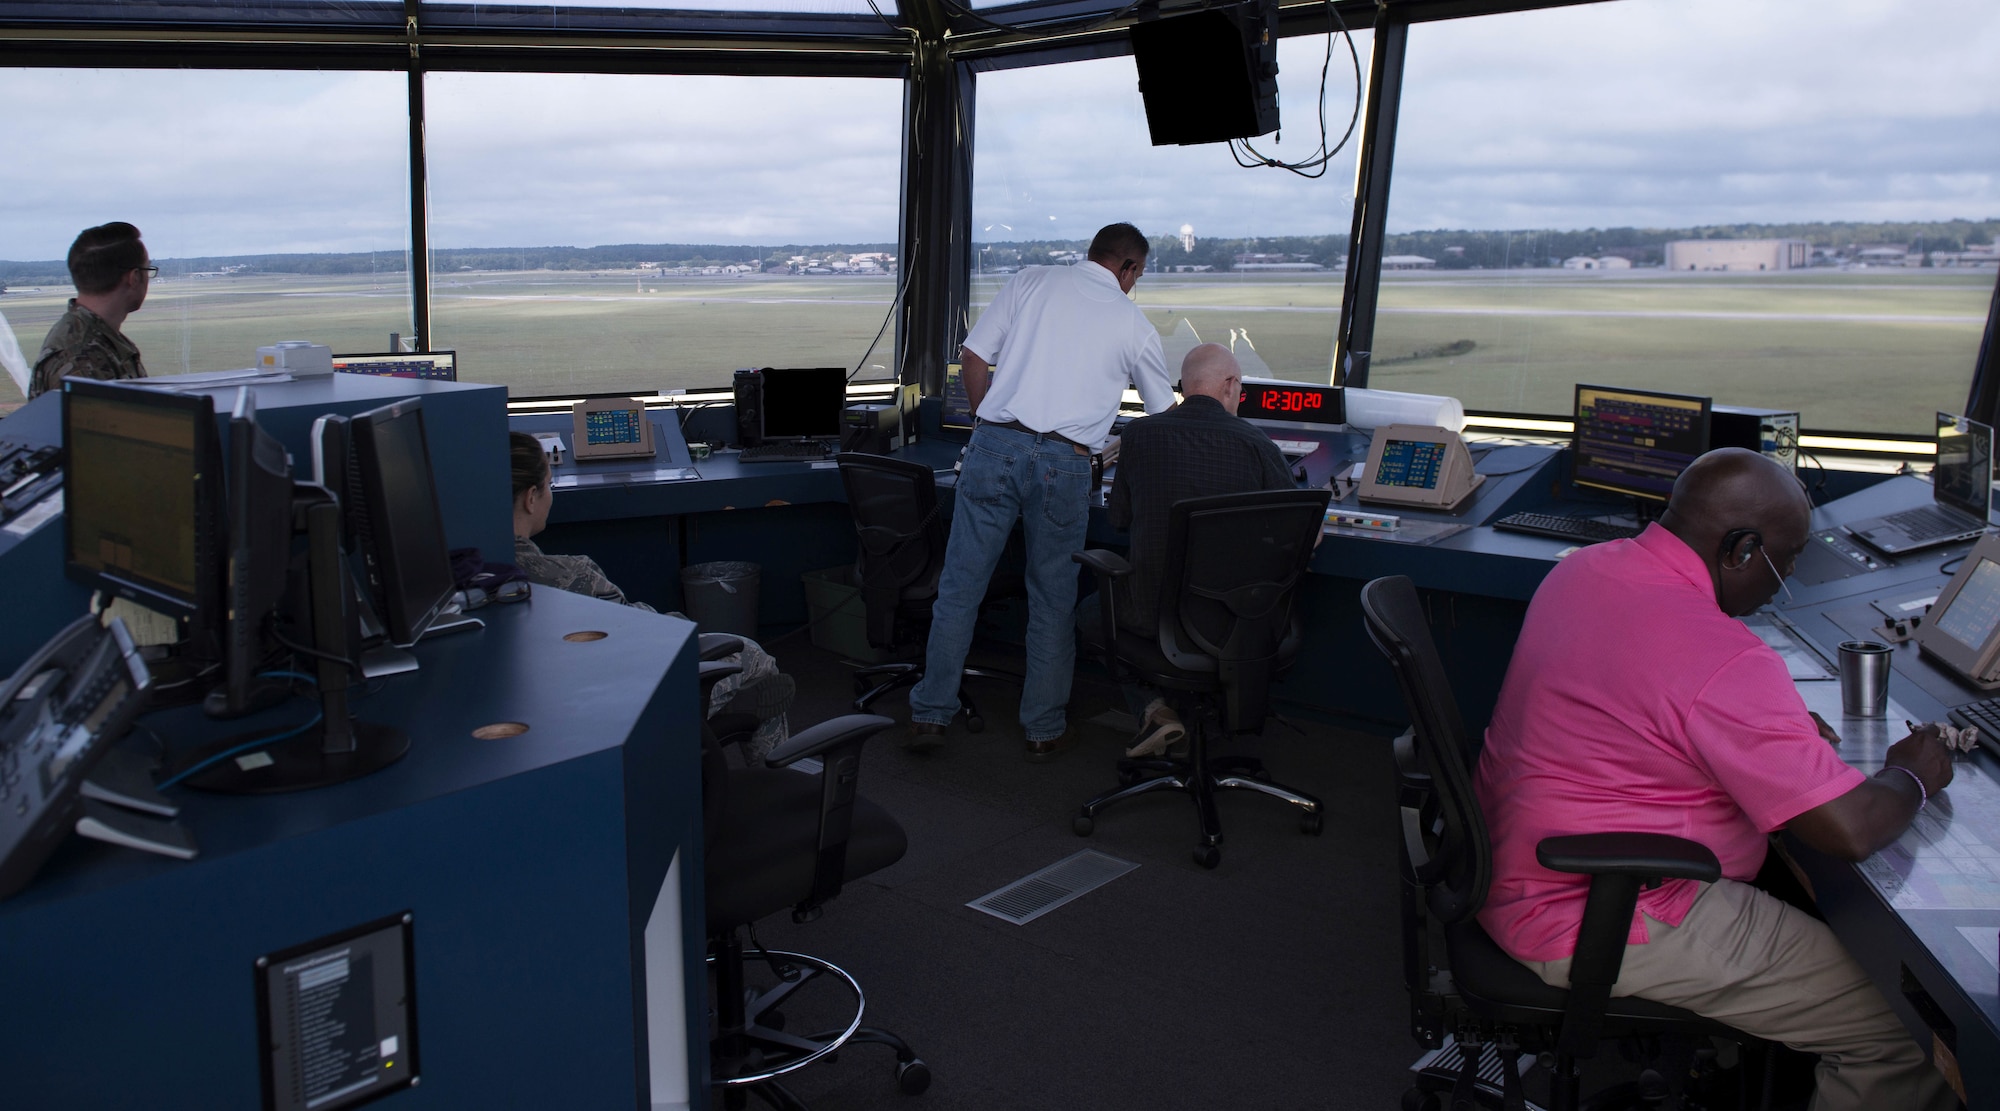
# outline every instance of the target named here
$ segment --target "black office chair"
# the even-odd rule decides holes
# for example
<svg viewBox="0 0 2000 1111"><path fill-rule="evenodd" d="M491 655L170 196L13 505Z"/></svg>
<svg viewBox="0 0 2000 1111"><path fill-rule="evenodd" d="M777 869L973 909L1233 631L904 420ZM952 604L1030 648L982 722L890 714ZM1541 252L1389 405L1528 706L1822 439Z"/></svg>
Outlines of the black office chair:
<svg viewBox="0 0 2000 1111"><path fill-rule="evenodd" d="M1259 732L1265 723L1269 685L1295 658L1303 633L1294 602L1323 523L1330 495L1325 489L1252 492L1182 500L1171 507L1156 636L1139 635L1119 626L1115 582L1130 573L1130 563L1112 552L1094 549L1073 556L1097 576L1099 620L1081 623L1085 647L1102 655L1113 678L1148 683L1172 698L1189 732L1186 758L1129 758L1119 760L1120 786L1087 801L1073 824L1078 835L1090 835L1098 812L1122 800L1162 791L1182 791L1194 800L1202 835L1193 857L1203 867L1216 867L1222 837L1214 794L1222 790L1253 790L1300 807L1302 831L1317 835L1323 824L1323 805L1311 795L1271 782L1258 759L1245 756L1208 757L1211 734Z"/></svg>
<svg viewBox="0 0 2000 1111"><path fill-rule="evenodd" d="M762 768L732 767L725 750L748 739L758 726L754 715L721 713L709 719L703 730L705 884L709 962L713 980L711 1079L727 1108L743 1108L752 1092L772 1107L790 1110L804 1107L778 1078L834 1054L845 1043L878 1043L895 1050L897 1085L909 1095L928 1088L930 1071L900 1037L861 1023L866 1001L854 977L828 961L800 953L766 950L756 939L755 922L789 906L797 923L814 920L845 883L893 864L906 852L905 832L890 814L854 793L861 748L866 739L895 723L873 715L844 715L796 734L769 753ZM807 1035L785 1031L784 1010L806 986L826 977L841 983L852 996L852 1018L843 1025ZM742 933L748 932L753 953L771 967L777 981L768 988L748 991ZM704 700L715 681L738 670L736 664L706 661L700 665ZM819 774L807 775L789 766L813 756L822 762Z"/></svg>
<svg viewBox="0 0 2000 1111"><path fill-rule="evenodd" d="M1469 775L1473 750L1412 580L1396 575L1365 584L1360 599L1370 637L1389 660L1411 717L1411 729L1395 741L1405 853L1401 868L1405 982L1411 997L1413 1035L1428 1049L1439 1050L1447 1033L1455 1037L1459 1055L1440 1054L1402 1101L1409 1111L1498 1105L1516 1111L1526 1106L1515 1064L1521 1052L1542 1054L1551 1065L1550 1111L1582 1108L1578 1060L1595 1056L1600 1038L1622 1038L1654 1054L1653 1066L1637 1080L1593 1096L1589 1107L1682 1107L1690 1074L1705 1072L1711 1035L1737 1041L1768 1066L1763 1042L1688 1011L1634 997L1612 998L1639 890L1671 877L1715 881L1720 865L1709 848L1686 839L1656 834L1613 832L1546 838L1538 845L1537 857L1547 869L1592 876L1568 991L1549 986L1498 946L1476 920L1491 878L1491 846ZM1446 959L1440 969L1431 950L1431 919L1442 925ZM1760 1103L1769 1105L1771 1070L1763 1067Z"/></svg>
<svg viewBox="0 0 2000 1111"><path fill-rule="evenodd" d="M836 457L860 544L855 568L865 606L869 644L880 649L898 649L922 642L928 631L946 551L947 533L937 496L933 469L924 464L862 453L843 453ZM855 712L864 713L879 698L894 690L913 686L925 676L923 660L868 666L855 671ZM962 683L958 695L970 732L983 730L983 716ZM965 667L961 678L997 679L1021 685L1021 676L991 669Z"/></svg>

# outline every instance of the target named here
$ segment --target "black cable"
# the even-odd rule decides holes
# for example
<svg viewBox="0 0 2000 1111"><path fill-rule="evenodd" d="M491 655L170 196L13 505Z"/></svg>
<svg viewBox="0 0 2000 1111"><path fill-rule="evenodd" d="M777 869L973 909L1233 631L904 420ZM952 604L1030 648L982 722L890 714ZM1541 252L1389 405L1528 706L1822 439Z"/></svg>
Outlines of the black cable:
<svg viewBox="0 0 2000 1111"><path fill-rule="evenodd" d="M1966 558L1965 554L1940 564L1939 573L1948 578L1955 574L1959 565L1961 565Z"/></svg>
<svg viewBox="0 0 2000 1111"><path fill-rule="evenodd" d="M357 661L344 657L327 653L317 649L297 643L285 635L274 621L270 629L271 637L285 648L291 651L319 659L344 665L355 675L361 675L361 668Z"/></svg>
<svg viewBox="0 0 2000 1111"><path fill-rule="evenodd" d="M858 361L856 366L845 381L852 383L866 365L868 357L879 343L889 324L893 319L910 282L916 271L912 258L905 258L902 263L904 271L903 279L893 297L881 327ZM899 351L898 365L895 375L896 381L900 383L903 358L906 354Z"/></svg>
<svg viewBox="0 0 2000 1111"><path fill-rule="evenodd" d="M909 33L914 36L916 32L912 29L896 23L889 19L877 5L875 0L867 0L869 7L882 22L893 30L902 33Z"/></svg>
<svg viewBox="0 0 2000 1111"><path fill-rule="evenodd" d="M1334 156L1348 144L1357 125L1362 96L1361 72L1351 32L1340 15L1334 0L1327 0L1330 21L1326 51L1323 61L1318 106L1320 141L1315 155L1294 163L1287 163L1257 151L1247 138L1229 140L1229 148L1238 165L1244 168L1266 167L1285 170L1309 179L1323 178ZM1325 112L1326 90L1334 39L1344 35L1349 50L1355 77L1354 105L1347 128L1338 144L1328 148Z"/></svg>

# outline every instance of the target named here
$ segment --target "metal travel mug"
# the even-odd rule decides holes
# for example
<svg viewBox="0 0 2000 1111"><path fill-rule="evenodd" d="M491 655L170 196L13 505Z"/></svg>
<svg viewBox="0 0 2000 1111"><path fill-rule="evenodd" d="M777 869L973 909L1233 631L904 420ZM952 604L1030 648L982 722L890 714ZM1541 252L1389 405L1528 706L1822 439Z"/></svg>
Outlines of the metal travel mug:
<svg viewBox="0 0 2000 1111"><path fill-rule="evenodd" d="M1838 645L1838 666L1843 714L1856 717L1880 717L1886 713L1891 648L1887 645L1872 641L1845 641Z"/></svg>

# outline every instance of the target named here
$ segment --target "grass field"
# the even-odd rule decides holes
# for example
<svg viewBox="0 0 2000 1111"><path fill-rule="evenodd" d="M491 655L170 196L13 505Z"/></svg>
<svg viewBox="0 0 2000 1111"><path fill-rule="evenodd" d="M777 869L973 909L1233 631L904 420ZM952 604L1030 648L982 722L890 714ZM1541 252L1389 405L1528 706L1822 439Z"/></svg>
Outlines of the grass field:
<svg viewBox="0 0 2000 1111"><path fill-rule="evenodd" d="M1990 272L1872 271L1782 274L1677 274L1643 271L1601 273L1533 271L1393 274L1384 278L1375 344L1375 386L1456 395L1470 408L1566 413L1575 381L1674 389L1728 403L1802 409L1810 428L1923 432L1933 410L1962 407L1994 278ZM895 286L890 278L768 276L640 279L619 273L463 273L436 281L433 346L457 348L466 379L504 383L518 396L579 391L650 390L725 385L737 366L855 364L881 325ZM162 281L126 327L155 375L249 365L259 344L306 338L345 351L383 350L391 333L408 331L406 294L398 276L336 278L262 275ZM1324 379L1341 302L1341 274L1150 275L1139 286L1138 301L1165 336L1185 320L1202 339L1234 343L1279 377ZM53 288L0 295L0 310L30 362L70 291ZM983 307L1005 278L975 277L974 304ZM886 375L891 355L886 336L863 377ZM11 382L0 378L0 406L20 400Z"/></svg>

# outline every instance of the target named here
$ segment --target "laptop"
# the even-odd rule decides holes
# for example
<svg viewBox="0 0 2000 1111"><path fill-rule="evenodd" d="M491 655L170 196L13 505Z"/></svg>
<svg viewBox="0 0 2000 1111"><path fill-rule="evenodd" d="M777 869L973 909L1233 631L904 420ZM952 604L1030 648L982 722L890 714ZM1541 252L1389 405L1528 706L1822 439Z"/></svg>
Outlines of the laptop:
<svg viewBox="0 0 2000 1111"><path fill-rule="evenodd" d="M1991 496L1993 429L1983 424L1945 413L1937 413L1937 460L1932 474L1933 504L1845 525L1845 531L1875 550L1894 556L1976 538L1987 530Z"/></svg>

